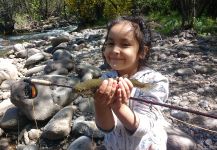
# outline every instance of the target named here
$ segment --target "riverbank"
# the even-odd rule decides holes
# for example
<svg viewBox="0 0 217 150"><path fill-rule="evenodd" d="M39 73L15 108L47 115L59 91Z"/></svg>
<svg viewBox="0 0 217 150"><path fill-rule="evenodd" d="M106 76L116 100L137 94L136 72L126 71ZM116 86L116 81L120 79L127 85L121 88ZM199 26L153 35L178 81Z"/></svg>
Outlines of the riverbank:
<svg viewBox="0 0 217 150"><path fill-rule="evenodd" d="M150 67L160 72L168 78L170 82L170 95L167 104L175 105L208 113L216 113L217 109L217 52L217 37L197 37L193 31L184 31L171 37L163 37L157 33L154 34L152 53L149 62ZM103 60L101 54L101 48L104 41L105 29L85 29L78 32L62 33L56 36L50 36L40 39L36 39L26 42L21 43L10 50L4 58L10 60L17 70L17 81L25 77L31 77L43 75L45 70L50 74L59 73L63 74L68 77L80 72L74 72L74 70L65 64L61 66L59 62L55 61L61 56L73 61L74 65L87 64L99 68L103 65ZM213 150L217 148L217 142L216 133L190 126L171 118L171 116L185 122L197 125L204 128L212 130L217 132L216 120L197 116L184 112L165 109L164 114L167 119L170 123L184 131L187 135L194 139L196 143L204 149L208 149ZM75 141L80 135L75 135L71 133L61 140L49 140L41 138L37 138L33 140L30 136L35 128L35 122L28 122L29 126L20 131L14 131L2 129L0 137L6 141L6 145L12 143L26 147L32 145L43 147L43 149L68 149L69 145ZM1 75L1 106L3 106L3 102L10 102L10 76L6 76L5 80ZM73 104L79 108L73 116L73 121L80 117L84 117L86 122L93 119L93 113L81 113L84 108L84 98L73 100ZM44 126L40 126L34 133L34 136L44 130ZM100 145L102 137L98 137L94 138L96 145ZM6 110L6 106L0 109L2 119ZM53 64L49 69L45 69L44 65ZM29 54L24 53L28 50ZM11 71L6 71L6 74ZM65 55L59 55L63 53Z"/></svg>

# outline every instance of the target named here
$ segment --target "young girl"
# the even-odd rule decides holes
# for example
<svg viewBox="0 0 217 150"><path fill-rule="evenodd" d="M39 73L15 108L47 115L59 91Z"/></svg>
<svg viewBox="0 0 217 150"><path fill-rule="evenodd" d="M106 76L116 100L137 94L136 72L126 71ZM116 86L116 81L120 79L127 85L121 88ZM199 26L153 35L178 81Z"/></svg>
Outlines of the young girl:
<svg viewBox="0 0 217 150"><path fill-rule="evenodd" d="M159 73L152 70L144 65L149 56L150 40L150 30L146 27L145 23L141 17L121 17L115 20L114 20L108 24L108 30L103 50L103 56L107 64L111 67L112 71L105 73L102 77L104 80L95 94L94 100L95 110L95 120L98 127L101 130L105 133L104 143L107 150L162 150L166 149L167 135L160 122L164 119L160 111L159 106L151 106L147 103L134 101L129 99L131 96L153 101L164 102L168 96L168 80ZM155 88L151 89L147 91L143 91L133 86L133 85L129 79L135 79L144 83L152 83L156 84Z"/></svg>

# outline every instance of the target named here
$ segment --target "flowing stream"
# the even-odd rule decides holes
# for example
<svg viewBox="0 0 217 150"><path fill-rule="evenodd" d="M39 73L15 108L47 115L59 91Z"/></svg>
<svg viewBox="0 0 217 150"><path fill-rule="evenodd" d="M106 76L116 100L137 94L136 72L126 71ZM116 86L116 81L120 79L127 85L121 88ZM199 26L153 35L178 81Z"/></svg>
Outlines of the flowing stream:
<svg viewBox="0 0 217 150"><path fill-rule="evenodd" d="M77 29L77 26L71 25L70 26L59 28L54 29L38 33L38 32L22 34L20 35L4 36L0 35L0 51L6 51L12 48L14 44L25 41L41 39L43 39L49 36L56 36L64 32L71 32Z"/></svg>

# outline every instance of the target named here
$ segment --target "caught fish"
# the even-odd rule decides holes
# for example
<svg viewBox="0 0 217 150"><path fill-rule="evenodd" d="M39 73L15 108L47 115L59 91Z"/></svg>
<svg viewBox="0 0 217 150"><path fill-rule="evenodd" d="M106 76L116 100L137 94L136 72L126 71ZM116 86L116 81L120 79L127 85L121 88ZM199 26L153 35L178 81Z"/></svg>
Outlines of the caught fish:
<svg viewBox="0 0 217 150"><path fill-rule="evenodd" d="M48 86L60 86L70 88L72 88L75 93L90 95L93 95L98 88L101 84L103 80L101 79L93 79L87 80L83 82L80 82L76 84L73 86L64 85L53 83L47 80L35 79L27 79L30 81L27 81L32 83L39 84L40 84ZM137 87L145 91L150 89L154 87L154 84L148 83L144 83L137 81L139 80L134 79L130 79L130 80L134 86L135 87Z"/></svg>

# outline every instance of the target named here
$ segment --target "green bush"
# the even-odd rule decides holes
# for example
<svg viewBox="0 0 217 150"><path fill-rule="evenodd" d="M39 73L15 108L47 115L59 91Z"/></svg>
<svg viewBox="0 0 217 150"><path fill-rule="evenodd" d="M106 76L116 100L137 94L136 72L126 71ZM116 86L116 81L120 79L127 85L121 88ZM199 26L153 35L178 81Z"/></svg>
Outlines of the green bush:
<svg viewBox="0 0 217 150"><path fill-rule="evenodd" d="M154 21L160 24L161 26L156 28L156 30L157 30L162 33L167 35L168 34L169 34L175 30L179 28L180 28L181 24L181 19L177 12L171 12L170 14L166 15L165 14L163 15L159 12L153 12L149 14L149 18Z"/></svg>
<svg viewBox="0 0 217 150"><path fill-rule="evenodd" d="M200 34L209 34L207 33L215 34L216 36L217 32L217 18L215 19L209 17L203 16L199 18L194 19L196 20L195 21L194 27L196 31Z"/></svg>

